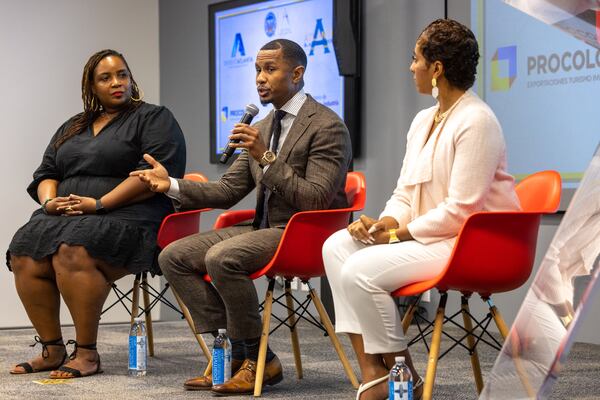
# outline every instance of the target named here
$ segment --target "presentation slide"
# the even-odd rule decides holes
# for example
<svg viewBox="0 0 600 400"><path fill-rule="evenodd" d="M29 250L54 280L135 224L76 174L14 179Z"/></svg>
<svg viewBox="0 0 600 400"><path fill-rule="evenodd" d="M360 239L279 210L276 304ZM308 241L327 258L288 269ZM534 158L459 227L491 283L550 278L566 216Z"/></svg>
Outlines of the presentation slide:
<svg viewBox="0 0 600 400"><path fill-rule="evenodd" d="M493 109L502 125L507 144L509 171L519 178L540 170L553 169L561 172L565 187L576 187L589 163L600 140L600 120L598 116L600 92L600 35L596 21L597 11L557 6L563 1L527 0L473 0L472 5L472 27L480 42L481 65L476 86L478 93ZM566 2L575 5L578 1Z"/></svg>
<svg viewBox="0 0 600 400"><path fill-rule="evenodd" d="M332 38L333 30L333 0L278 0L257 3L215 13L215 63L214 67L216 82L215 114L216 122L216 148L212 150L221 153L227 144L230 131L235 123L239 122L246 104L253 103L259 106L260 112L253 121L261 119L271 110L271 105L261 106L256 90L255 57L260 48L269 41L278 38L290 39L303 46L308 58L308 63L305 78L305 91L330 108L343 118L343 78L339 74Z"/></svg>

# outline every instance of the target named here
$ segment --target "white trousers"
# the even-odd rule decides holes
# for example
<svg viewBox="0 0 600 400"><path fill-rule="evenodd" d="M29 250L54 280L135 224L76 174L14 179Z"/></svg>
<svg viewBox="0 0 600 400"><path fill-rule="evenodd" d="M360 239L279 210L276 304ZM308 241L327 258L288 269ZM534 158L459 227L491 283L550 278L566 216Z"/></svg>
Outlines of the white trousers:
<svg viewBox="0 0 600 400"><path fill-rule="evenodd" d="M327 239L323 248L323 257L326 273L331 287L334 304L336 324L336 332L359 334L363 336L365 353L378 354L397 352L406 349L406 345L399 312L390 293L399 288L408 284L433 278L441 272L450 256L455 238L426 245L413 240L394 244L366 245L352 238L347 230L340 230Z"/></svg>

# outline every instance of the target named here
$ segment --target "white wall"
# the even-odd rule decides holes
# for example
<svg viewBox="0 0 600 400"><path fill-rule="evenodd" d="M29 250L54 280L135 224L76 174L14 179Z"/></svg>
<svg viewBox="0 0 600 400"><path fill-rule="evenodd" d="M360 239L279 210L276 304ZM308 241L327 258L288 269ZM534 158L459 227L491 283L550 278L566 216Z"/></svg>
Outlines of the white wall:
<svg viewBox="0 0 600 400"><path fill-rule="evenodd" d="M152 103L159 102L159 55L158 0L18 0L0 0L0 101L2 146L0 150L0 181L2 185L0 248L2 253L6 250L16 229L28 220L31 212L38 206L27 194L25 190L51 136L66 119L82 110L80 84L84 64L93 53L101 49L112 48L124 54L138 83L145 93L145 100ZM26 326L30 324L14 288L12 274L2 265L0 269L0 327ZM110 312L102 321L112 321L124 318L124 313ZM62 315L64 323L72 323L64 305ZM124 279L122 287L132 287Z"/></svg>

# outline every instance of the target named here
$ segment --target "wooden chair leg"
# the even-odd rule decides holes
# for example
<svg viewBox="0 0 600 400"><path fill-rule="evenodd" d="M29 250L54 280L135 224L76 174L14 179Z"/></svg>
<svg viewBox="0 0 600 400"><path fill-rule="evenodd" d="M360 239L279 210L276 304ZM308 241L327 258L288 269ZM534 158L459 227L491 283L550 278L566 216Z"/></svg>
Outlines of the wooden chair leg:
<svg viewBox="0 0 600 400"><path fill-rule="evenodd" d="M445 314L445 309L447 298L447 293L442 293L440 299L439 305L436 314L428 361L426 373L425 384L423 395L423 400L431 400L439 354L442 333Z"/></svg>
<svg viewBox="0 0 600 400"><path fill-rule="evenodd" d="M139 292L140 280L141 274L136 274L135 277L132 290L132 303L131 314L130 325L133 326L134 322L134 320L137 316L139 312Z"/></svg>
<svg viewBox="0 0 600 400"><path fill-rule="evenodd" d="M207 375L212 374L212 355L210 359L204 372L204 376L209 376Z"/></svg>
<svg viewBox="0 0 600 400"><path fill-rule="evenodd" d="M536 391L534 390L529 378L529 374L521 359L520 352L521 352L518 337L515 331L513 331L510 338L507 339L511 342L510 343L513 363L515 364L515 368L523 387L527 394L529 398L536 398Z"/></svg>
<svg viewBox="0 0 600 400"><path fill-rule="evenodd" d="M291 340L295 363L298 380L303 378L303 374L301 356L299 344L298 333L297 327L295 326L296 322L296 319L294 311L294 305L292 295L290 280L286 278L285 283L285 287L286 303L288 310L288 322L290 325L290 330Z"/></svg>
<svg viewBox="0 0 600 400"><path fill-rule="evenodd" d="M472 334L468 334L468 336L466 337L471 356L471 363L478 394L481 394L483 387L483 381L480 364L477 351L475 347L475 339ZM461 310L463 318L464 326L467 331L472 332L473 330L473 326L471 318L469 313L470 313L468 301L469 301L468 297L462 295L461 300Z"/></svg>
<svg viewBox="0 0 600 400"><path fill-rule="evenodd" d="M259 347L259 352L257 364L256 377L254 391L254 397L260 397L262 392L262 386L266 361L266 357L270 327L270 322L272 310L273 292L275 281L273 278L269 278L269 282L267 292L265 297L263 315L262 333L261 335Z"/></svg>
<svg viewBox="0 0 600 400"><path fill-rule="evenodd" d="M420 299L420 295L414 302L410 304L402 320L403 333L404 331L405 335L414 317L414 313L416 312Z"/></svg>
<svg viewBox="0 0 600 400"><path fill-rule="evenodd" d="M486 300L489 306L489 310L496 324L503 339L507 338L509 332L506 324L499 311L492 301L491 298L489 298Z"/></svg>
<svg viewBox="0 0 600 400"><path fill-rule="evenodd" d="M154 349L153 332L152 319L150 305L147 276L147 272L142 272L142 293L143 299L146 328L148 344L148 355L153 358L154 355Z"/></svg>
<svg viewBox="0 0 600 400"><path fill-rule="evenodd" d="M197 333L195 327L193 320L189 311L179 296L175 291L171 285L170 287L172 292L179 306L188 325L193 333L195 338L199 345L204 355L209 363L211 360L211 354L209 349L206 344L201 334Z"/></svg>
<svg viewBox="0 0 600 400"><path fill-rule="evenodd" d="M309 293L322 322L326 330L342 364L346 374L354 388L357 389L359 385L358 381L352 369L341 344L336 334L333 326L328 315L315 290L310 284L310 282L306 282L309 287Z"/></svg>
<svg viewBox="0 0 600 400"><path fill-rule="evenodd" d="M529 380L529 375L521 360L518 339L517 335L509 339L511 343L513 356L512 356L516 371L522 384L524 389L527 393L529 398L534 398L536 393ZM483 300L487 302L491 314L495 322L502 337L506 341L509 335L509 331L499 311L490 298L483 298Z"/></svg>

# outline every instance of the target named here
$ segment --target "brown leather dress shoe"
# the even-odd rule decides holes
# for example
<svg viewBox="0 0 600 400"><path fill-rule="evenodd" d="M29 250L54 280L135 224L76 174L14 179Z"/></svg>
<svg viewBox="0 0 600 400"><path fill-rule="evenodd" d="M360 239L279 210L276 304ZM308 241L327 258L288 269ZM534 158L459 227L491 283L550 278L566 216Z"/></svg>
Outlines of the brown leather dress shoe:
<svg viewBox="0 0 600 400"><path fill-rule="evenodd" d="M185 381L184 386L185 390L210 390L212 387L212 373L205 376L201 376L189 379ZM240 360L232 359L231 363L232 375L235 374L239 370L243 363L244 362Z"/></svg>
<svg viewBox="0 0 600 400"><path fill-rule="evenodd" d="M214 394L222 396L245 394L252 394L254 391L254 386L256 378L256 374L257 362L252 360L246 359L235 375L228 381L222 384L214 385L211 390ZM276 355L270 362L266 363L263 381L263 385L274 385L282 381L283 377L282 368L280 361Z"/></svg>

